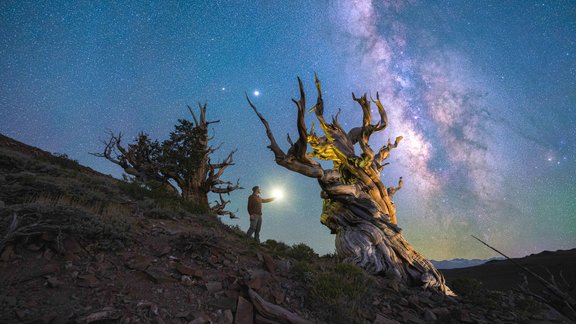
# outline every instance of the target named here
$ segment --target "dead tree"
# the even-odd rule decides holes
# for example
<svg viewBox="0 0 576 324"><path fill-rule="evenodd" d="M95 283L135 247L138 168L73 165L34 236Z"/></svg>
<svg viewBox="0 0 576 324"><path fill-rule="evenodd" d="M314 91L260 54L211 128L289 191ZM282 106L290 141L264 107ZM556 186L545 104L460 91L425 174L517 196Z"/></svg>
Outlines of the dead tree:
<svg viewBox="0 0 576 324"><path fill-rule="evenodd" d="M279 147L267 121L246 95L248 102L263 124L270 143L269 147L274 154L276 163L292 171L317 179L322 190L323 206L321 222L336 235L336 252L348 263L354 264L373 274L382 275L402 282L412 286L418 285L428 288L435 288L447 294L452 294L440 272L424 257L413 249L411 245L405 240L396 224L395 207L390 198L389 191L380 178L380 172L384 166L383 161L389 156L390 150L396 147L402 138L397 136L395 144L389 144L375 153L369 145L370 136L385 129L388 125L387 115L378 95L375 100L364 95L359 98L352 94L352 98L360 105L363 115L362 125L345 132L338 121L338 114L332 118L331 124L324 119L324 107L320 82L316 76L317 102L309 111L314 111L324 136L315 134L314 125L309 132L305 123L306 99L302 83L298 77L300 100L293 100L297 108L297 127L299 136L295 144L288 135L290 147L286 153ZM371 103L375 104L378 109L379 119L376 124L372 124ZM333 161L333 169L325 169L314 158ZM355 144L360 146L361 153L359 157L355 154ZM312 150L307 152L308 143ZM391 187L393 191L400 189Z"/></svg>
<svg viewBox="0 0 576 324"><path fill-rule="evenodd" d="M222 161L218 163L212 163L210 157L218 148L209 146L209 140L208 129L209 125L220 121L207 121L206 116L207 103L203 105L199 103L199 117L188 107L194 121L179 119L174 131L170 133L169 138L161 143L151 140L147 134L141 132L134 143L124 146L122 142L122 135L109 132L109 139L104 142L104 149L102 153L93 153L93 155L105 158L123 168L126 173L148 187L162 186L172 192L179 194L184 199L200 206L209 207L208 193L226 194L241 188L238 181L234 183L220 179L229 166L234 165L233 156L234 150ZM221 200L211 207L211 211L218 215L228 215L234 219L234 214L223 210L227 202L221 196Z"/></svg>

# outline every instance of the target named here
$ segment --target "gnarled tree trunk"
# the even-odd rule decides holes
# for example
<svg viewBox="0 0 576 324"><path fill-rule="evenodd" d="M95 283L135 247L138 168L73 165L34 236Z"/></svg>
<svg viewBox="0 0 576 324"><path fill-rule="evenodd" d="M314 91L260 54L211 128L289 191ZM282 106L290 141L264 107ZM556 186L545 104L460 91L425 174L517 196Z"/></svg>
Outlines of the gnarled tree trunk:
<svg viewBox="0 0 576 324"><path fill-rule="evenodd" d="M210 157L218 148L209 146L208 126L219 121L207 121L206 116L207 103L203 105L199 103L199 117L188 107L193 118L193 122L183 119L179 119L174 131L170 133L170 138L161 143L156 140L151 140L148 135L142 132L133 144L122 145L122 134L109 133L109 139L104 142L104 149L102 153L93 153L93 155L104 158L122 167L127 174L134 176L136 180L150 187L163 186L173 193L180 194L182 198L198 206L208 209L216 215L227 215L231 218L237 218L233 212L225 210L226 205L230 202L223 199L222 194L226 194L241 188L238 181L234 183L220 179L227 168L234 164L232 151L222 162L212 163ZM208 193L216 193L221 198L210 205L208 199Z"/></svg>
<svg viewBox="0 0 576 324"><path fill-rule="evenodd" d="M377 100L367 99L366 95L358 98L353 94L353 98L361 107L363 114L362 126L354 128L348 132L344 131L338 122L338 114L333 118L331 123L326 122L323 115L324 108L320 83L316 76L316 84L318 95L316 105L309 110L314 112L325 136L317 136L313 128L309 132L305 124L306 100L301 80L298 79L300 90L300 100L294 100L298 110L297 122L299 137L294 144L288 135L290 148L286 154L278 145L268 123L247 96L247 100L264 125L270 142L269 148L273 151L276 163L288 169L317 179L322 189L323 207L321 222L328 227L336 236L336 251L347 262L357 265L370 273L397 279L409 285L437 289L448 294L452 294L443 277L428 260L416 251L403 237L400 230L396 225L395 206L390 197L403 186L401 177L398 187L385 187L380 178L380 172L386 164L382 163L403 138L398 136L393 144L389 142L376 153L369 146L369 139L372 134L384 130L388 124L387 115L377 95ZM380 118L376 124L371 124L371 102L377 106ZM324 169L312 158L333 161L333 169ZM359 144L362 153L358 157L355 152L355 144ZM313 150L307 153L308 143Z"/></svg>

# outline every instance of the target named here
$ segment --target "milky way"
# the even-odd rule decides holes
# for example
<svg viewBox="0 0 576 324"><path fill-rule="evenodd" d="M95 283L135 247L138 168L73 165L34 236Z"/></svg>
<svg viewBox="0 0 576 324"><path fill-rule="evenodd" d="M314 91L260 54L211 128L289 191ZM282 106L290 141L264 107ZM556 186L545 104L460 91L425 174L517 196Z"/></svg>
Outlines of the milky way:
<svg viewBox="0 0 576 324"><path fill-rule="evenodd" d="M104 173L121 176L121 170L87 153L97 151L107 129L124 132L129 139L143 129L158 139L165 138L178 118L188 118L186 105L208 100L208 117L221 122L214 125L215 144L224 143L215 156L221 159L237 147L236 165L226 173L229 180L239 179L245 188L260 184L264 196L280 184L286 192L282 201L266 205L262 236L290 243L305 242L321 253L333 252L333 238L319 222L321 204L317 182L275 166L263 129L242 97L249 92L280 140L289 132L295 137L295 109L290 99L298 96L296 76L302 76L311 103L314 99L313 74L317 72L323 84L327 115L343 110L339 121L347 128L359 125L361 112L351 98L351 93L379 94L388 112L391 127L371 139L374 149L399 135L404 137L381 175L385 184L391 186L403 175L406 187L397 193L398 221L409 241L430 258L489 257L494 255L470 237L475 234L514 256L576 246L576 34L576 5L572 2L499 1L487 2L368 1L262 2L253 3L211 1L183 3L105 2L49 2L3 1L0 5L0 132L52 152L64 153ZM247 228L245 205L249 191L232 193L232 210L239 209L240 221L223 220ZM308 115L308 126L315 121Z"/></svg>

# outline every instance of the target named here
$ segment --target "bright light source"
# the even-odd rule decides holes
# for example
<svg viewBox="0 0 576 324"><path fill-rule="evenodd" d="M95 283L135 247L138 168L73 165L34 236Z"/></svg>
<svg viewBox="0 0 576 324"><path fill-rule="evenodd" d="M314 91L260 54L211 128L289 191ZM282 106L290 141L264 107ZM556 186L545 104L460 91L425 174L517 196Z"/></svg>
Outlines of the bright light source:
<svg viewBox="0 0 576 324"><path fill-rule="evenodd" d="M283 189L279 188L273 188L271 192L272 196L273 197L277 200L280 200L284 198L284 193Z"/></svg>
<svg viewBox="0 0 576 324"><path fill-rule="evenodd" d="M255 95L253 96L260 96L260 91L256 90L255 90L253 94Z"/></svg>

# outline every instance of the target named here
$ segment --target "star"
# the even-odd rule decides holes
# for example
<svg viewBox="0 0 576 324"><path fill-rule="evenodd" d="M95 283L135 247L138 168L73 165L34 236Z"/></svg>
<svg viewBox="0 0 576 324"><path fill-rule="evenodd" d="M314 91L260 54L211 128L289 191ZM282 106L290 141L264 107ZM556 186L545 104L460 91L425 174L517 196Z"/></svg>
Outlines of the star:
<svg viewBox="0 0 576 324"><path fill-rule="evenodd" d="M253 93L255 97L256 95L256 97L260 96L260 91L259 90L255 90Z"/></svg>

